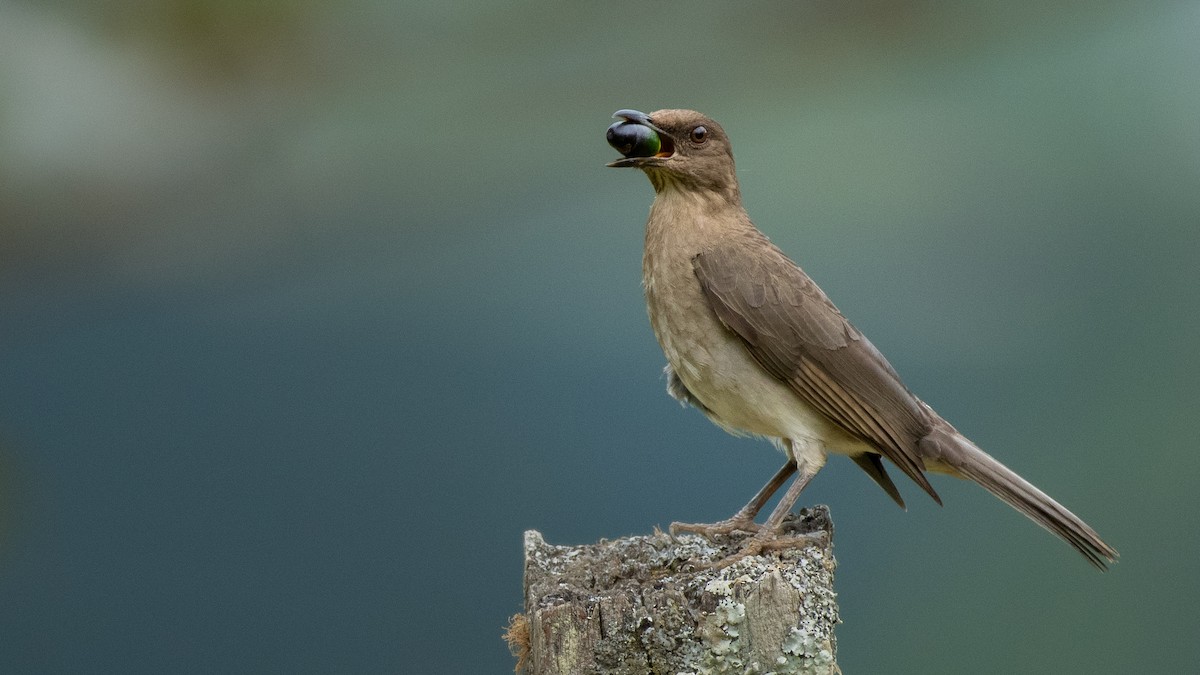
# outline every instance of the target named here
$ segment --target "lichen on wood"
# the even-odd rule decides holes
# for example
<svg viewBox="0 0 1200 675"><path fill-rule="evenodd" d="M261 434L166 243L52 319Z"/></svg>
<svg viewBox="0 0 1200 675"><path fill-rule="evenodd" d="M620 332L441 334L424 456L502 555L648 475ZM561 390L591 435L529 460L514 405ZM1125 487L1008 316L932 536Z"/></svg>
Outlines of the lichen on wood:
<svg viewBox="0 0 1200 675"><path fill-rule="evenodd" d="M801 510L784 522L785 534L806 535L808 545L746 558L720 571L707 566L737 551L742 536L725 537L714 543L695 535L672 536L662 532L580 546L549 546L537 531L525 532L525 613L513 623L520 626L517 651L524 653L523 670L532 675L613 675L838 674L834 628L839 616L833 586L832 524L826 506Z"/></svg>

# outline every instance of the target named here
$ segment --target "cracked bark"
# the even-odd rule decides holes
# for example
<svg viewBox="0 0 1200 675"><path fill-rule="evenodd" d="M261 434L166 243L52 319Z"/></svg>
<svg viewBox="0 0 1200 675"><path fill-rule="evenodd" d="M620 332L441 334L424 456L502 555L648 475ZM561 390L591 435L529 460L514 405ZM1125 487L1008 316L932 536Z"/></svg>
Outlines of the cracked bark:
<svg viewBox="0 0 1200 675"><path fill-rule="evenodd" d="M827 507L818 506L788 517L784 526L790 534L812 534L812 542L804 547L747 558L723 570L697 569L697 562L714 562L737 550L740 536L713 543L691 534L674 538L663 533L580 546L549 546L537 531L525 532L525 613L513 619L521 637L510 637L522 655L522 670L530 675L647 675L735 674L838 674L833 626L839 621L833 585L832 525Z"/></svg>

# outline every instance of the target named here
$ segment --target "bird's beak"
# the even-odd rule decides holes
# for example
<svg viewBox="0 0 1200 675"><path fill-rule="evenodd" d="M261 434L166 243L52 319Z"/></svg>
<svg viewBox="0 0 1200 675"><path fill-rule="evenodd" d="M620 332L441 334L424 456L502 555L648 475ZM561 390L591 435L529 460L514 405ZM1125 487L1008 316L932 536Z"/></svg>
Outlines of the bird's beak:
<svg viewBox="0 0 1200 675"><path fill-rule="evenodd" d="M622 109L613 114L613 117L624 121L610 127L608 136L610 144L627 156L607 164L608 167L621 168L629 167L636 168L644 168L663 165L664 161L674 154L674 142L670 134L654 124L646 113L630 109ZM650 149L654 154L633 155L641 149L640 140L638 149L633 149L636 136L647 136L654 136L653 142L658 146ZM614 138L614 131L621 130L632 133L631 124L643 127L640 132L624 138ZM622 140L627 147L622 147Z"/></svg>
<svg viewBox="0 0 1200 675"><path fill-rule="evenodd" d="M645 113L636 110L628 109L622 109L615 112L612 116L615 119L622 119L628 122L639 124L650 128L661 134L667 133L652 123L649 116Z"/></svg>

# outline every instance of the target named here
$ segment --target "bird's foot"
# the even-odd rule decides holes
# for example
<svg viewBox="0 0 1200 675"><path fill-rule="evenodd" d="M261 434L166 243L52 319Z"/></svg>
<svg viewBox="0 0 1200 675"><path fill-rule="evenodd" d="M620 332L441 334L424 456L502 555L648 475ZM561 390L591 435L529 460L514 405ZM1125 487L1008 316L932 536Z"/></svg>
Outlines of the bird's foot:
<svg viewBox="0 0 1200 675"><path fill-rule="evenodd" d="M747 540L737 552L707 565L710 569L719 570L728 567L750 556L756 556L769 551L778 551L796 548L803 548L814 543L825 541L829 534L823 531L786 535L781 534L777 531L761 528L751 537Z"/></svg>
<svg viewBox="0 0 1200 675"><path fill-rule="evenodd" d="M735 515L731 518L711 524L672 522L668 530L673 536L682 533L689 533L698 534L711 540L718 535L729 535L737 531L749 533L755 533L761 530L762 526L754 522L752 517L740 517Z"/></svg>

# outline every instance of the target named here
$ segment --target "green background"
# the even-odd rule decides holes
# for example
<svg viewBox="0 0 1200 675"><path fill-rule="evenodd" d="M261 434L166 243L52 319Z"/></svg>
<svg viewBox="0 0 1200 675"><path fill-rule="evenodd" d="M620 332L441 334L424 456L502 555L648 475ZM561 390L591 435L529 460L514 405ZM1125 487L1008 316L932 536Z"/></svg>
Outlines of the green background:
<svg viewBox="0 0 1200 675"><path fill-rule="evenodd" d="M580 3L0 0L0 672L506 673L512 665L499 633L521 605L521 531L536 527L553 543L582 543L731 515L781 463L767 443L730 437L667 397L639 289L642 228L653 191L640 173L610 170L604 132L616 108L694 107L720 120L734 141L745 202L755 222L812 275L921 396L979 444L1088 520L1123 556L1107 575L974 485L935 477L943 509L903 482L910 509L903 513L850 462L834 457L800 502L830 504L837 526L840 662L847 673L1179 673L1195 668L1200 451L1200 6L1196 3Z"/></svg>

